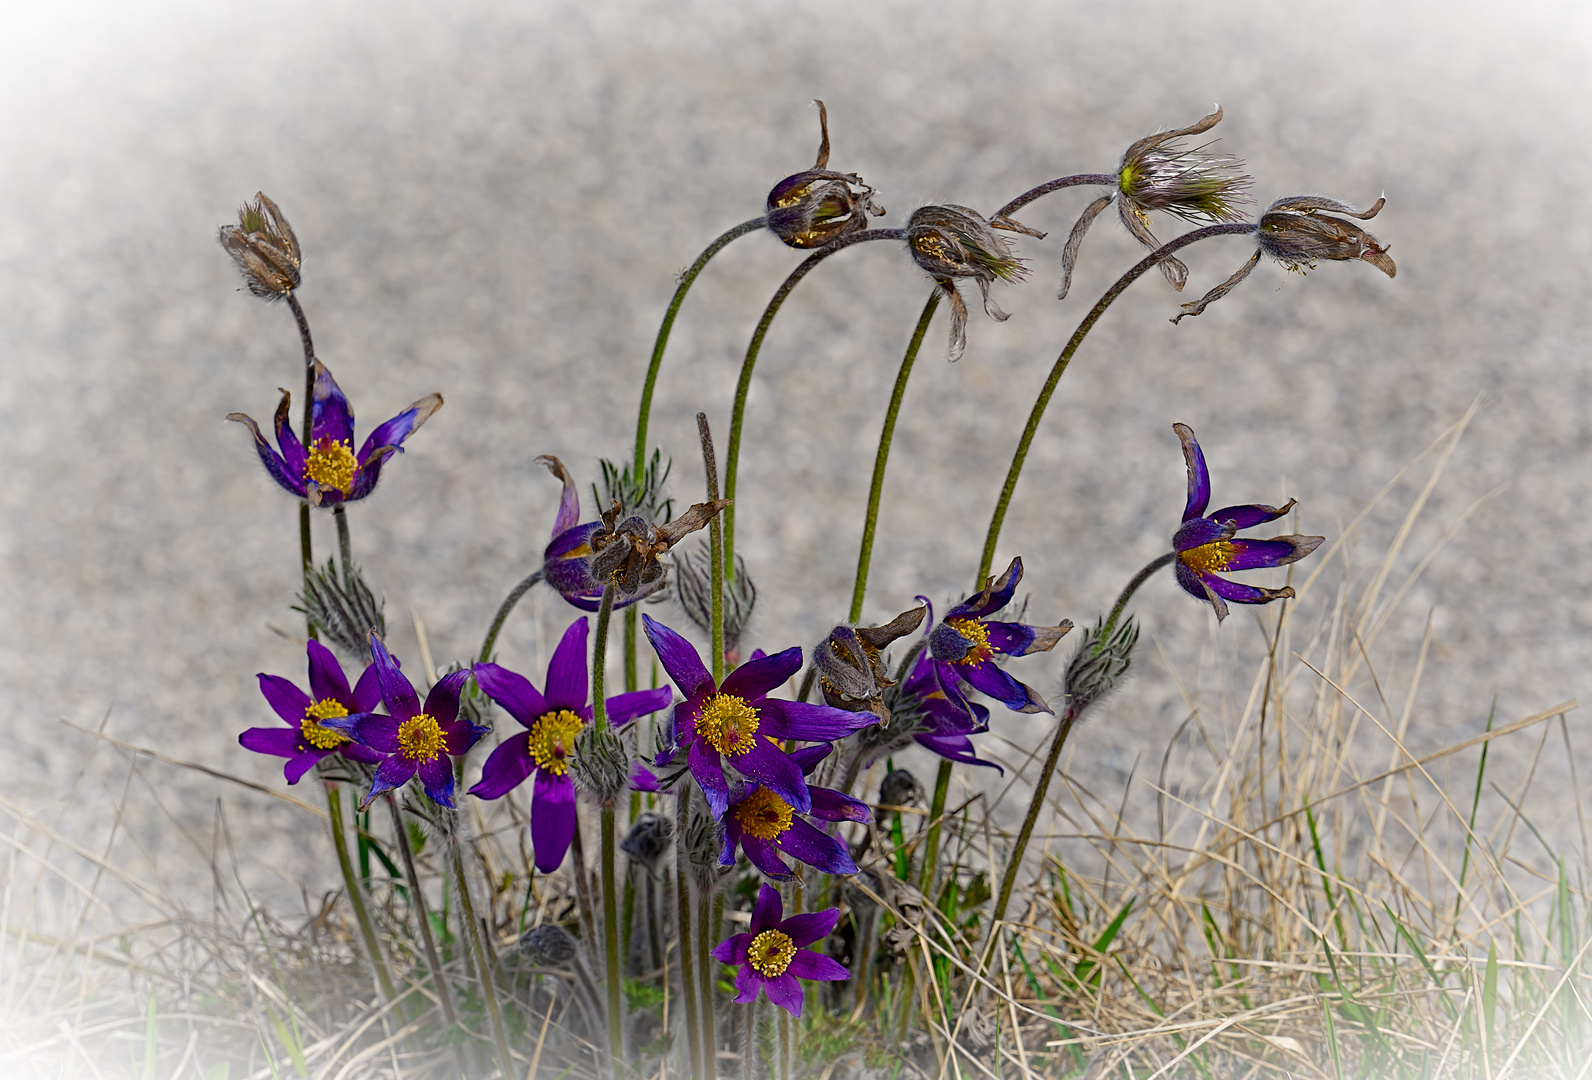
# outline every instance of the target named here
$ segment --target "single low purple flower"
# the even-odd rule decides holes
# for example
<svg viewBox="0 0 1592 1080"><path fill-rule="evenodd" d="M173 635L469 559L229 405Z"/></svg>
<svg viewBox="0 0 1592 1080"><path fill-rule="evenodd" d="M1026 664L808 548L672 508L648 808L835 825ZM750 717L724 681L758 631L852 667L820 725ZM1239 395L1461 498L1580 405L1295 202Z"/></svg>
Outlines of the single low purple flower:
<svg viewBox="0 0 1592 1080"><path fill-rule="evenodd" d="M799 813L812 813L813 803L799 765L783 752L777 740L824 742L839 739L878 722L873 713L853 713L828 706L768 698L767 694L790 679L802 666L801 648L793 647L775 655L753 658L727 675L720 687L692 645L675 632L644 614L644 629L668 675L686 697L674 709L674 748L656 763L663 765L684 749L690 771L702 790L714 817L722 820L728 808L730 792L724 769L726 762L742 776L771 790Z"/></svg>
<svg viewBox="0 0 1592 1080"><path fill-rule="evenodd" d="M505 740L488 756L480 780L468 793L483 799L498 799L536 773L532 799L531 835L537 870L547 874L561 866L576 829L576 787L570 771L576 742L594 714L588 698L587 644L589 627L586 617L580 617L567 628L550 660L542 693L523 676L494 663L478 663L473 670L481 689L526 729ZM673 692L666 687L617 695L606 699L608 720L616 726L669 705Z"/></svg>
<svg viewBox="0 0 1592 1080"><path fill-rule="evenodd" d="M229 413L227 419L244 424L251 430L259 458L272 478L286 490L316 506L334 506L366 497L376 486L383 463L393 453L402 451L402 443L444 404L440 393L424 396L395 417L378 426L365 441L357 455L353 452L354 416L351 406L328 369L316 360L310 446L306 448L292 430L289 418L291 394L285 389L273 421L279 450L271 447L255 421L244 413Z"/></svg>
<svg viewBox="0 0 1592 1080"><path fill-rule="evenodd" d="M335 655L313 638L307 643L309 694L284 677L259 673L258 678L262 695L288 727L251 728L239 735L239 744L252 751L288 758L283 772L289 784L296 784L309 769L326 756L338 753L350 760L373 765L382 759L378 754L350 740L347 735L324 725L321 721L369 711L381 701L374 666L368 666L352 689Z"/></svg>
<svg viewBox="0 0 1592 1080"><path fill-rule="evenodd" d="M853 875L859 871L844 842L806 822L790 804L762 785L746 785L732 801L724 818L723 848L719 859L722 866L734 866L736 847L743 849L751 862L771 878L788 879L794 875L780 856L781 852L829 874ZM812 808L810 816L821 820L866 822L872 819L867 804L838 791L809 785ZM789 755L807 776L833 749L828 744L799 749Z"/></svg>
<svg viewBox="0 0 1592 1080"><path fill-rule="evenodd" d="M450 755L463 755L487 730L458 715L459 693L472 673L467 669L447 674L431 688L423 707L415 690L374 631L369 636L380 695L389 715L367 711L324 721L323 725L348 735L377 754L379 761L370 791L360 805L362 811L380 794L403 785L418 774L427 796L440 805L453 809L454 772Z"/></svg>
<svg viewBox="0 0 1592 1080"><path fill-rule="evenodd" d="M1180 423L1173 426L1181 442L1188 470L1188 497L1182 523L1172 540L1176 558L1174 569L1178 582L1187 593L1210 603L1221 621L1228 613L1226 602L1260 604L1294 596L1293 588L1270 589L1238 583L1219 577L1216 573L1282 566L1304 558L1325 540L1320 536L1284 535L1267 540L1237 539L1236 532L1280 518L1296 504L1291 498L1282 508L1258 504L1230 506L1205 514L1210 497L1210 482L1205 460L1191 428Z"/></svg>
<svg viewBox="0 0 1592 1080"><path fill-rule="evenodd" d="M760 990L767 994L768 1000L799 1019L804 995L798 980L835 981L849 979L849 970L832 958L804 947L824 938L833 930L839 918L839 908L783 917L783 904L777 889L764 882L754 907L749 932L733 935L714 948L711 955L722 963L741 966L736 978L737 1004L754 1003Z"/></svg>
<svg viewBox="0 0 1592 1080"><path fill-rule="evenodd" d="M989 579L982 591L950 609L943 620L929 632L929 652L938 666L940 682L948 694L960 695L959 679L1016 711L1028 713L1053 711L1036 692L1001 669L992 658L997 654L1019 656L1049 650L1073 627L1068 619L1055 626L1039 626L990 620L988 616L1008 605L1024 572L1020 557L1014 559L999 579Z"/></svg>

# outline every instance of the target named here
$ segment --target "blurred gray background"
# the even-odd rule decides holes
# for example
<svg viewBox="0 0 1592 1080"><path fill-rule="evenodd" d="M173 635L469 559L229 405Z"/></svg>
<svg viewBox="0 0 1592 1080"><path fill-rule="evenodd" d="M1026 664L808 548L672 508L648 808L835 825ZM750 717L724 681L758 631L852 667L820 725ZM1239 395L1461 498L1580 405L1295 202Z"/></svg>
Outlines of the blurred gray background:
<svg viewBox="0 0 1592 1080"><path fill-rule="evenodd" d="M433 389L448 401L351 515L357 557L386 598L395 652L416 656L410 611L422 617L439 665L473 650L502 595L540 559L559 489L533 457L555 452L589 484L598 457L628 457L641 372L675 277L718 232L759 212L768 187L813 161L819 96L829 107L835 167L864 175L898 226L916 205L947 200L990 211L1020 191L1062 173L1112 170L1128 142L1225 106L1220 148L1246 158L1260 204L1300 191L1389 205L1370 227L1399 263L1393 282L1363 264L1328 264L1302 278L1268 265L1202 317L1172 327L1167 318L1246 259L1248 242L1226 238L1189 250L1189 297L1147 276L1104 318L1060 386L1018 491L997 562L1024 555L1032 617L1090 621L1178 523L1185 481L1173 420L1199 432L1220 504L1300 498L1299 530L1335 536L1395 473L1482 395L1486 398L1394 570L1397 584L1481 495L1501 485L1422 574L1378 646L1379 677L1399 704L1429 615L1435 639L1411 724L1412 743L1429 750L1478 732L1495 698L1500 723L1589 691L1592 366L1584 340L1589 268L1588 16L1572 5L1016 3L632 3L628 4L89 4L19 17L0 36L0 454L8 476L0 491L0 700L10 801L95 846L124 796L125 757L58 723L61 719L267 784L281 785L280 762L241 751L237 732L275 721L255 688L258 670L303 679L303 651L271 628L296 628L296 508L265 476L231 410L269 418L281 387L302 385L291 314L245 295L214 234L257 189L278 200L306 250L302 298L324 358L356 405L361 433ZM738 534L763 600L747 647L809 644L845 615L878 428L896 367L929 285L899 245L881 242L838 255L800 286L773 327L755 378L742 463ZM1032 397L1082 312L1140 252L1108 215L1094 226L1069 301L1054 301L1060 245L1087 194L1049 196L1021 215L1052 238L1018 240L1032 280L996 291L1009 323L973 314L966 358L948 366L937 320L905 402L884 502L867 616L893 616L921 592L942 603L966 592L999 483ZM1263 634L1243 609L1221 628L1165 575L1143 590L1141 676L1074 745L1102 790L1116 790L1137 756L1153 764L1188 709L1242 707ZM195 773L144 761L124 797L133 837L170 883L205 885L219 797L255 888L295 899L334 877L324 833L301 812ZM692 415L705 409L723 439L739 360L762 305L799 256L761 234L722 253L686 301L665 366L651 428L686 503L701 496ZM1363 583L1427 474L1423 467L1378 510L1299 615L1319 620L1344 577ZM521 607L499 643L502 661L535 674L572 611L541 594ZM1066 646L1017 673L1054 694ZM1026 748L1049 725L1004 714L996 731ZM1538 768L1538 789L1568 794L1561 752ZM1574 828L1570 800L1548 800L1539 826ZM330 518L320 518L317 554L331 553Z"/></svg>

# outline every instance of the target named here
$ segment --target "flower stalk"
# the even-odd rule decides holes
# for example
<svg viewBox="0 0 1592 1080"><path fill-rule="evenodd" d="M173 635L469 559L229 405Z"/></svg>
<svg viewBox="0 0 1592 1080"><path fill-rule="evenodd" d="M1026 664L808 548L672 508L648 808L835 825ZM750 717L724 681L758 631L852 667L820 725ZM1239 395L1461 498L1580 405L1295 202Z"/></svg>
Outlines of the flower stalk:
<svg viewBox="0 0 1592 1080"><path fill-rule="evenodd" d="M330 829L339 865L364 946L369 957L375 977L384 1000L390 1002L396 1000L397 995L365 903L362 886L353 869L346 838L342 808L340 784L328 780L325 785Z"/></svg>
<svg viewBox="0 0 1592 1080"><path fill-rule="evenodd" d="M690 893L687 877L691 871L686 843L691 785L682 781L677 787L676 803L675 848L676 923L680 944L680 962L682 993L685 1005L688 1052L692 1077L702 1076L703 1054L698 1004L698 991Z"/></svg>
<svg viewBox="0 0 1592 1080"><path fill-rule="evenodd" d="M315 355L311 331L302 307L293 292L288 292L286 298L298 326L304 355L305 375L301 431L301 442L306 446L311 445L315 372ZM307 593L313 566L310 505L307 501L301 501L298 509L300 541L301 569ZM314 640L317 636L313 620L306 614L307 635Z"/></svg>
<svg viewBox="0 0 1592 1080"><path fill-rule="evenodd" d="M601 879L609 1041L612 1074L617 1076L625 1059L623 1046L622 975L620 968L619 926L615 884L616 838L615 808L612 800L604 800L600 806L601 854ZM615 585L611 581L605 586L598 612L592 660L593 730L606 733L609 724L605 699L605 676L608 634L615 594Z"/></svg>
<svg viewBox="0 0 1592 1080"><path fill-rule="evenodd" d="M451 992L436 946L414 860L413 850L396 800L389 793L384 800L389 807L396 842L401 854L410 895L410 906L420 932L424 954L445 1024L451 1028L458 1028L458 1019L453 1005ZM461 1048L459 1054L461 1070L464 1066Z"/></svg>
<svg viewBox="0 0 1592 1080"><path fill-rule="evenodd" d="M450 831L449 854L456 888L459 893L463 920L466 924L475 959L475 964L492 1025L495 1045L503 1077L513 1076L515 1072L497 994L496 977L485 946L480 921L476 918L469 886L464 872L462 855L455 828Z"/></svg>
<svg viewBox="0 0 1592 1080"><path fill-rule="evenodd" d="M716 682L723 682L725 662L725 644L723 590L725 569L723 525L716 515L709 526L709 543L711 566L711 596L712 672ZM705 469L708 503L716 503L719 498L719 484L715 450L706 412L698 412L697 421Z"/></svg>

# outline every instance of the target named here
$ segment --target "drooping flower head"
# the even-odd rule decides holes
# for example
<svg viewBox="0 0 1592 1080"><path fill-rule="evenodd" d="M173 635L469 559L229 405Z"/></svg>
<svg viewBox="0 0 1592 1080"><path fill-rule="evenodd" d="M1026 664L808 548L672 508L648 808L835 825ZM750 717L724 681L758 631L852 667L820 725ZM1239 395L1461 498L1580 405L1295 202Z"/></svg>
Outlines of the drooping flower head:
<svg viewBox="0 0 1592 1080"><path fill-rule="evenodd" d="M525 729L503 741L485 761L481 779L468 793L484 799L498 799L535 774L532 797L531 836L537 869L545 873L555 871L565 858L576 828L576 789L573 770L577 741L594 716L589 694L587 654L588 621L581 616L566 629L550 660L542 693L523 676L495 663L477 663L473 671L483 692L500 705ZM605 700L609 722L616 726L667 706L673 696L668 687L616 695Z"/></svg>
<svg viewBox="0 0 1592 1080"><path fill-rule="evenodd" d="M981 704L968 701L958 688L948 692L942 684L940 665L927 650L916 660L909 675L901 684L892 708L903 721L902 734L944 759L964 764L991 767L1003 773L1000 766L977 756L970 736L987 732L989 725L989 710ZM867 761L884 756L884 749L868 754Z"/></svg>
<svg viewBox="0 0 1592 1080"><path fill-rule="evenodd" d="M927 614L927 605L921 605L902 613L886 624L870 627L837 626L813 652L813 662L827 704L850 711L871 711L885 724L890 724L890 712L883 699L883 691L894 684L885 667L882 651L893 642L918 628Z"/></svg>
<svg viewBox="0 0 1592 1080"><path fill-rule="evenodd" d="M1020 623L995 621L987 618L1010 603L1023 574L1022 560L1018 556L998 579L990 578L980 592L949 609L943 621L929 631L929 652L938 666L939 681L948 694L959 693L958 680L1020 712L1051 712L1050 708L1036 692L1004 671L993 661L996 654L1019 656L1050 650L1073 627L1069 619L1054 626L1037 626Z"/></svg>
<svg viewBox="0 0 1592 1080"><path fill-rule="evenodd" d="M1293 499L1281 507L1256 504L1230 506L1205 514L1210 497L1210 481L1204 457L1192 430L1181 422L1173 427L1181 442L1188 473L1188 497L1180 528L1173 534L1174 570L1179 584L1192 596L1209 602L1221 621L1228 613L1226 601L1259 605L1295 595L1292 588L1271 589L1237 583L1220 577L1218 573L1287 565L1305 557L1324 541L1320 536L1284 535L1267 540L1237 539L1236 532L1280 518L1296 504Z"/></svg>
<svg viewBox="0 0 1592 1080"><path fill-rule="evenodd" d="M800 813L812 813L813 803L799 764L784 753L779 740L822 742L843 738L878 721L871 713L853 713L828 706L769 698L769 693L789 680L803 666L800 646L773 655L756 657L729 673L719 687L690 642L645 614L643 626L662 666L686 699L674 707L674 745L656 761L663 766L685 751L690 772L702 790L714 818L723 819L731 796L725 766L747 779L764 786Z"/></svg>
<svg viewBox="0 0 1592 1080"><path fill-rule="evenodd" d="M1272 203L1257 225L1257 250L1233 275L1204 295L1200 300L1183 304L1183 312L1170 321L1177 323L1184 317L1199 315L1212 303L1228 294L1249 275L1264 254L1288 269L1301 273L1314 268L1318 260L1368 262L1393 279L1397 267L1378 240L1355 223L1319 212L1328 210L1362 220L1373 219L1386 203L1382 197L1363 213L1338 200L1314 195L1287 196Z"/></svg>
<svg viewBox="0 0 1592 1080"><path fill-rule="evenodd" d="M218 231L218 241L237 266L249 291L255 296L271 302L285 298L300 284L302 254L293 231L275 203L261 193L257 193L253 202L244 204L238 211L238 225L222 225Z"/></svg>
<svg viewBox="0 0 1592 1080"><path fill-rule="evenodd" d="M580 523L579 496L572 475L559 458L545 454L535 459L562 481L563 490L550 542L544 552L543 579L571 604L583 610L597 611L605 585L611 581L616 585L615 607L622 607L655 593L665 585L665 564L659 560L683 537L706 526L719 511L730 504L726 500L692 505L683 515L659 526L638 515L621 518L622 508L618 502L597 521Z"/></svg>
<svg viewBox="0 0 1592 1080"><path fill-rule="evenodd" d="M387 715L367 711L321 721L323 725L348 735L361 745L376 752L380 758L371 789L359 807L364 810L379 794L402 786L418 774L426 795L441 806L453 808L454 773L450 755L463 755L489 728L473 725L459 714L459 693L472 673L466 669L447 674L433 686L423 705L413 687L385 647L379 635L373 632L370 636L373 664Z"/></svg>
<svg viewBox="0 0 1592 1080"><path fill-rule="evenodd" d="M324 720L370 711L381 701L374 665L367 667L352 690L337 658L321 643L313 639L307 642L309 694L284 677L262 673L257 676L262 694L287 727L250 728L239 735L239 743L247 749L288 759L283 771L288 784L296 784L309 769L328 755L339 754L350 760L376 765L382 756L350 740L346 734L323 725Z"/></svg>
<svg viewBox="0 0 1592 1080"><path fill-rule="evenodd" d="M284 389L274 420L279 451L271 447L253 418L241 413L229 413L227 419L244 424L251 431L260 460L273 479L286 490L316 506L331 507L366 497L375 487L387 456L401 451L403 442L443 405L443 398L437 392L427 395L373 430L356 455L353 450L354 416L351 406L328 369L316 360L310 447L304 447L289 425L290 393Z"/></svg>
<svg viewBox="0 0 1592 1080"><path fill-rule="evenodd" d="M734 866L736 848L744 850L749 860L769 877L788 879L794 875L780 856L781 852L829 874L856 874L858 869L844 841L810 824L776 793L761 785L743 784L734 792L725 816L720 865ZM821 820L867 822L872 817L866 804L838 791L809 784L812 805L810 816ZM798 749L789 755L806 776L833 750L828 744Z"/></svg>
<svg viewBox="0 0 1592 1080"><path fill-rule="evenodd" d="M1253 202L1248 192L1252 178L1242 172L1243 162L1233 155L1213 153L1206 144L1189 149L1177 141L1210 130L1224 117L1221 107L1189 127L1155 133L1133 143L1125 152L1114 175L1116 193L1098 198L1086 208L1074 226L1063 252L1060 298L1066 297L1080 244L1096 216L1116 197L1123 226L1144 246L1151 249L1161 246L1151 229L1151 212L1160 211L1192 223L1236 222L1244 219L1239 206ZM1169 284L1181 291L1187 278L1188 268L1176 257L1167 257L1159 265Z"/></svg>
<svg viewBox="0 0 1592 1080"><path fill-rule="evenodd" d="M991 299L989 285L995 281L1018 282L1029 273L1023 260L1014 255L1008 242L994 229L998 226L1018 231L1033 232L1006 219L993 223L968 207L946 204L920 207L910 215L905 238L916 264L934 278L952 308L947 360L956 361L965 352L967 309L955 284L958 278L972 278L980 289L986 315L1001 322L1010 317Z"/></svg>
<svg viewBox="0 0 1592 1080"><path fill-rule="evenodd" d="M820 100L814 102L819 109L821 141L816 161L812 169L788 177L777 183L767 196L766 225L784 244L799 249L817 248L841 237L868 228L868 214L882 215L887 211L872 201L873 190L857 175L827 170L830 148L825 104Z"/></svg>
<svg viewBox="0 0 1592 1080"><path fill-rule="evenodd" d="M737 1003L750 1004L762 990L770 1001L799 1019L804 996L798 980L837 981L849 978L849 970L832 958L804 947L828 936L839 920L839 908L783 917L783 903L777 889L763 882L753 911L749 932L733 935L714 948L711 955L724 964L741 965L736 977Z"/></svg>

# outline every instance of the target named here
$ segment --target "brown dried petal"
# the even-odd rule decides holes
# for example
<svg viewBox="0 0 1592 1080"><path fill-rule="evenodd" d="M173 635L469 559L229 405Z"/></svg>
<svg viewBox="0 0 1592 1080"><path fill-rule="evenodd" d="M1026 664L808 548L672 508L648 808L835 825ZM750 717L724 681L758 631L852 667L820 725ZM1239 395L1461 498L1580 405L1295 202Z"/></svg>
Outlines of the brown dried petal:
<svg viewBox="0 0 1592 1080"><path fill-rule="evenodd" d="M1202 133L1217 124L1223 118L1223 111L1219 105L1213 113L1207 115L1193 125L1180 129L1156 133L1136 141L1125 151L1122 160L1122 167L1140 159L1166 142L1175 138Z"/></svg>
<svg viewBox="0 0 1592 1080"><path fill-rule="evenodd" d="M1140 243L1153 250L1162 246L1150 229L1148 214L1128 200L1122 198L1119 202L1119 215L1123 224ZM1187 266L1175 257L1169 256L1158 264L1162 274L1174 289L1181 291L1186 283L1188 272Z"/></svg>
<svg viewBox="0 0 1592 1080"><path fill-rule="evenodd" d="M660 551L666 551L686 535L706 527L717 514L731 504L728 499L719 499L711 502L693 504L685 513L662 526L658 526L656 530L659 542L663 545Z"/></svg>
<svg viewBox="0 0 1592 1080"><path fill-rule="evenodd" d="M1111 202L1113 196L1107 195L1098 198L1087 206L1074 225L1062 253L1062 282L1057 296L1058 300L1065 299L1070 289L1070 281L1076 262L1077 254L1085 235L1095 219Z"/></svg>
<svg viewBox="0 0 1592 1080"><path fill-rule="evenodd" d="M1199 301L1182 304L1183 312L1169 321L1176 325L1183 317L1198 316L1212 303L1222 298L1246 278L1258 263L1261 253L1257 250L1245 264L1225 281L1208 292Z"/></svg>

